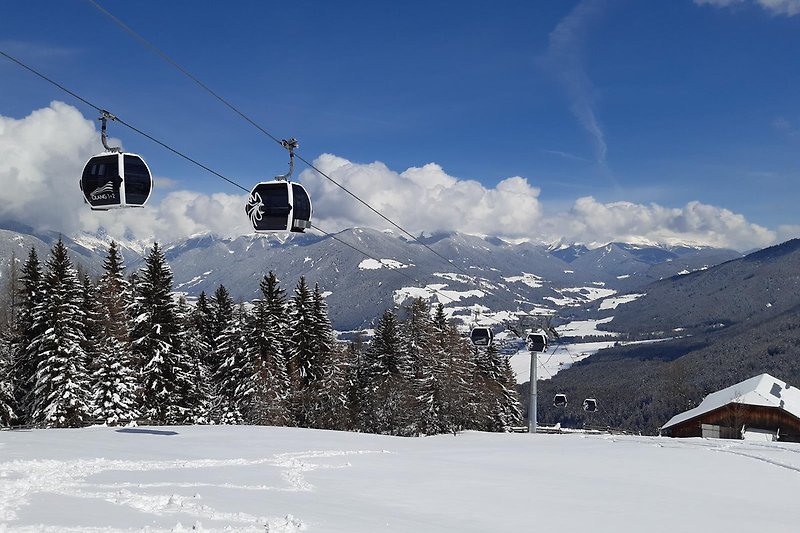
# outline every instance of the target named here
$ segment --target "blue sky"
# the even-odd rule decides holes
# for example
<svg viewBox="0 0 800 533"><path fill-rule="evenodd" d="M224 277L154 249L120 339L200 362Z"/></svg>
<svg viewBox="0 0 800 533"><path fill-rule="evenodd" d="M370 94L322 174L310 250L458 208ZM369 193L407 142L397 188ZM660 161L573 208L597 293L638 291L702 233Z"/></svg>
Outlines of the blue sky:
<svg viewBox="0 0 800 533"><path fill-rule="evenodd" d="M577 198L591 197L602 205L621 201L679 209L694 201L743 215L747 222L773 231L775 238L793 235L800 192L800 18L798 0L681 0L657 2L631 0L400 2L126 2L106 0L100 3L278 137L296 136L307 159L330 153L359 165L379 161L396 173L433 162L460 180L476 180L489 190L511 176L522 176L537 192L537 217L554 218L573 209ZM83 0L6 3L0 25L0 48L137 126L247 186L284 171L286 156L277 146L130 37ZM171 187L159 189L155 202L174 189L239 194L236 189L119 126L111 125L111 134L122 139L126 148L145 155L155 174L169 178ZM19 120L57 99L75 107L89 120L95 112L7 61L0 61L0 115Z"/></svg>

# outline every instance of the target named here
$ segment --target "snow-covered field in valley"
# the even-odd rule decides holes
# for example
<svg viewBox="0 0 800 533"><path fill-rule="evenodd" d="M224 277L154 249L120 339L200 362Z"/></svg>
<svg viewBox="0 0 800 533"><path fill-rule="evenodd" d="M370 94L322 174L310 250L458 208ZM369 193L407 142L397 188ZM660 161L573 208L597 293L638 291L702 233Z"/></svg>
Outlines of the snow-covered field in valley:
<svg viewBox="0 0 800 533"><path fill-rule="evenodd" d="M104 428L0 432L0 531L235 531L372 533L377 531L428 532L518 532L522 531L597 532L753 531L798 532L797 496L800 492L800 445L736 441L576 434L548 435L469 433L419 438L404 438L289 428L216 426L212 427Z"/></svg>

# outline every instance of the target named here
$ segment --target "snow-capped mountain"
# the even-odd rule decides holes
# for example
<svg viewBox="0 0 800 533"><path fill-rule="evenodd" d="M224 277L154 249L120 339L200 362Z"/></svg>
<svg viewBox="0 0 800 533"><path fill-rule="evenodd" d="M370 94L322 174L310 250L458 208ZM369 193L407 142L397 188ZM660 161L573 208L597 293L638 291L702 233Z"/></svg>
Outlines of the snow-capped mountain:
<svg viewBox="0 0 800 533"><path fill-rule="evenodd" d="M735 251L709 248L644 246L639 244L612 243L593 248L583 245L567 245L554 248L532 243L512 244L495 237L480 237L457 233L439 234L421 238L421 243L396 233L356 227L331 236L294 234L284 244L272 237L253 235L228 240L202 234L164 247L168 261L174 273L174 289L191 297L204 291L209 295L222 283L237 300L248 301L258 296L258 282L265 273L273 270L289 292L302 275L326 292L332 320L339 330L363 328L387 308L401 305L410 298L420 296L444 304L450 314L471 322L473 311L558 310L616 294L634 291L655 280L708 267L741 256ZM32 245L41 257L45 258L58 233L36 234L25 227L0 231L0 270L5 273L12 254L23 261ZM109 238L103 234L63 237L79 265L90 274L99 274ZM146 242L119 242L128 270L139 268L147 251Z"/></svg>

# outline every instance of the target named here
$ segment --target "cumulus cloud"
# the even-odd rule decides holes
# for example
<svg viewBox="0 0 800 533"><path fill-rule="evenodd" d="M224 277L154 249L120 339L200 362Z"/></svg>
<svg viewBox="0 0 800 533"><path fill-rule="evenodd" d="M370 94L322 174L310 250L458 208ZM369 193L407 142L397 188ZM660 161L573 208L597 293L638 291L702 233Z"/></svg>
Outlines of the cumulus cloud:
<svg viewBox="0 0 800 533"><path fill-rule="evenodd" d="M622 202L602 203L591 197L578 198L567 212L545 215L538 188L521 176L509 177L493 187L449 175L435 162L398 172L379 162L363 164L325 153L314 161L317 167L386 216L413 233L451 231L539 241L597 242L647 240L660 243L683 242L730 247L742 250L769 245L782 238L800 234L797 227L782 227L776 232L747 221L744 216L726 209L693 201L680 208ZM78 176L89 157L97 151L100 141L96 125L67 104L56 102L19 120L0 116L0 221L20 222L41 230L55 230L71 236L81 231L95 232L102 229L112 237L170 242L193 234L210 232L225 238L252 233L244 210L247 195L174 190L142 209L93 212L85 206L78 188ZM392 226L337 186L312 170L304 170L299 176L314 201L314 224L329 232L357 225L390 230ZM158 182L175 184L168 176Z"/></svg>
<svg viewBox="0 0 800 533"><path fill-rule="evenodd" d="M434 163L408 169L401 173L392 170L382 163L357 164L331 154L324 154L315 161L316 166L337 182L380 212L410 231L417 232L433 232L457 230L477 234L500 234L516 237L529 236L541 216L539 189L530 185L525 178L513 177L505 179L492 188L487 188L477 181L458 179L445 173L441 167ZM313 200L315 212L320 218L319 226L327 231L357 225L386 227L387 223L334 184L314 171L306 170L300 176Z"/></svg>
<svg viewBox="0 0 800 533"><path fill-rule="evenodd" d="M551 239L562 238L571 241L605 243L611 241L631 242L644 239L648 241L666 244L683 243L733 248L743 250L766 246L775 243L778 236L776 232L747 221L745 217L730 210L693 201L680 208L670 208L655 204L645 205L626 202L601 203L590 196L577 199L571 210L553 218L546 229Z"/></svg>
<svg viewBox="0 0 800 533"><path fill-rule="evenodd" d="M593 140L596 160L601 163L606 161L607 147L604 133L595 111L594 87L583 66L583 41L589 27L606 6L606 0L582 0L556 27L549 35L549 46L542 62L545 67L554 73L566 91L571 103L570 110Z"/></svg>
<svg viewBox="0 0 800 533"><path fill-rule="evenodd" d="M11 221L25 224L37 230L55 230L71 236L82 231L94 232L103 227L112 237L125 238L171 240L199 232L211 231L224 236L246 234L249 226L243 207L246 201L245 195L215 194L211 196L189 191L173 191L157 205L138 209L101 212L92 212L84 203L78 184L80 174L87 160L99 150L100 136L93 121L86 119L76 108L60 102L53 102L49 107L38 110L21 119L0 116L0 221ZM172 179L156 177L156 185L175 185ZM111 139L110 144L119 145L119 140Z"/></svg>
<svg viewBox="0 0 800 533"><path fill-rule="evenodd" d="M728 7L750 3L758 5L772 14L791 17L800 14L800 0L693 0L697 5L709 5L717 7Z"/></svg>

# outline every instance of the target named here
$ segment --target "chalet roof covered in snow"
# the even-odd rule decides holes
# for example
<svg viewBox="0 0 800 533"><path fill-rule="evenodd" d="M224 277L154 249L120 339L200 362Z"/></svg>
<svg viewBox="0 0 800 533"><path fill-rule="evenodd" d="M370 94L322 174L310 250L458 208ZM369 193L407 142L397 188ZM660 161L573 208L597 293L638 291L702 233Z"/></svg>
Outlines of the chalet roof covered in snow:
<svg viewBox="0 0 800 533"><path fill-rule="evenodd" d="M721 390L708 395L699 406L675 416L664 425L662 429L668 428L710 412L732 403L738 403L747 405L779 408L800 419L800 389L790 385L766 373L751 378Z"/></svg>

